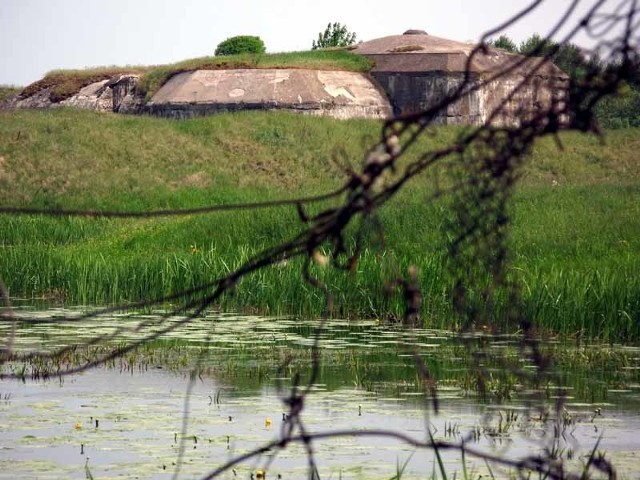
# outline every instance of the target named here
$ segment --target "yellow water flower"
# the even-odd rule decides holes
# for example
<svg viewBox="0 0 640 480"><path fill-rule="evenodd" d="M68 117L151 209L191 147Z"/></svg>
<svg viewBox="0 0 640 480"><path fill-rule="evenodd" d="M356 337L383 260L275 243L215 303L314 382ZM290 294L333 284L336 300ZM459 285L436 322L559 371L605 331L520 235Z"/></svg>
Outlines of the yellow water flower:
<svg viewBox="0 0 640 480"><path fill-rule="evenodd" d="M75 429L78 430L82 429L82 424L81 422L77 422L75 425Z"/></svg>
<svg viewBox="0 0 640 480"><path fill-rule="evenodd" d="M256 480L265 480L266 476L266 472L264 470L260 469L259 468L256 472Z"/></svg>
<svg viewBox="0 0 640 480"><path fill-rule="evenodd" d="M265 423L265 428L269 429L270 428L272 424L272 420L270 418L266 418Z"/></svg>

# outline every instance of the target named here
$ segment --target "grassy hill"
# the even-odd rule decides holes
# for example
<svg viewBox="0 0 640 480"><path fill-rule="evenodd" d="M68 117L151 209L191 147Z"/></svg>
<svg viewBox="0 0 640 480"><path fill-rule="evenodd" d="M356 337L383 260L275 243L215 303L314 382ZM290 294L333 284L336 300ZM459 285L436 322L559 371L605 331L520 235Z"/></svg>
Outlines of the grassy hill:
<svg viewBox="0 0 640 480"><path fill-rule="evenodd" d="M198 207L215 204L298 197L331 191L344 183L349 169L359 169L367 149L379 135L380 123L363 120L342 121L270 112L244 112L177 122L157 118L120 116L64 110L0 112L0 205L5 206L130 210ZM513 202L513 274L521 279L528 314L545 330L568 335L577 334L609 340L640 340L640 178L640 132L634 128L607 132L605 142L592 136L562 134L563 151L552 138L540 140L527 162ZM0 223L0 272L13 297L34 297L73 304L109 304L158 297L207 282L229 272L255 252L293 236L303 228L294 207L152 219L60 218L2 215ZM328 268L316 271L336 295L336 315L391 318L402 313L402 298L384 295L385 281L400 275L410 263L419 265L425 326L451 327L450 284L446 269L446 235L442 228L449 218L450 198L426 203L427 194L449 181L445 164L418 178L378 213L385 230L384 244L373 227L356 272L348 274ZM320 293L303 282L297 261L262 271L242 281L233 296L224 297L218 308L276 314L318 315L324 308ZM426 149L451 144L461 129L443 126L408 152L407 162Z"/></svg>

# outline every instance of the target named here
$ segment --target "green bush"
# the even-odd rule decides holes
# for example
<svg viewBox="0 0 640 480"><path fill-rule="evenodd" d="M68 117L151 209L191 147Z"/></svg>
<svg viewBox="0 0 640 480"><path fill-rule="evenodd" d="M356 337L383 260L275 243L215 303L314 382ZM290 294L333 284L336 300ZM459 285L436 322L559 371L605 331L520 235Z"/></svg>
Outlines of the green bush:
<svg viewBox="0 0 640 480"><path fill-rule="evenodd" d="M606 128L610 128L614 129L619 128L640 127L640 87L636 86L624 85L616 95L609 96L603 99L596 107L596 115L602 126Z"/></svg>
<svg viewBox="0 0 640 480"><path fill-rule="evenodd" d="M250 53L258 54L265 53L266 49L263 41L258 36L236 36L227 39L222 42L216 47L215 54L216 56L237 55L237 54Z"/></svg>

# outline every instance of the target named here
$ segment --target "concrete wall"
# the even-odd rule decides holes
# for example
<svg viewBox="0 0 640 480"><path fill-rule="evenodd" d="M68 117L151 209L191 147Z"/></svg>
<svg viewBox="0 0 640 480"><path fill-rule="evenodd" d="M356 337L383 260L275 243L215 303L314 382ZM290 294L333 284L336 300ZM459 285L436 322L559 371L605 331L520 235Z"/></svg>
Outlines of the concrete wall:
<svg viewBox="0 0 640 480"><path fill-rule="evenodd" d="M450 94L455 91L463 80L463 75L440 72L415 73L411 72L399 73L377 72L372 75L387 94L395 115L405 115L424 111L435 107ZM435 123L448 124L480 124L486 115L483 110L484 104L482 97L474 93L469 93L436 114L434 119Z"/></svg>
<svg viewBox="0 0 640 480"><path fill-rule="evenodd" d="M171 103L147 105L135 113L147 114L166 118L179 119L188 119L221 113L251 110L274 111L285 111L314 116L326 116L342 120L356 118L362 118L383 119L388 118L390 109L381 109L377 107L349 106L340 106L318 102L289 105L283 105L271 102L248 103L239 102L235 103L224 103L176 104Z"/></svg>
<svg viewBox="0 0 640 480"><path fill-rule="evenodd" d="M545 111L562 108L566 99L567 79L557 77L547 78L539 76L534 76L525 82L522 75L507 76L483 85L484 79L478 74L471 74L467 91L461 98L436 113L433 122L441 124L480 125L491 119L491 124L517 126L524 120ZM424 111L435 107L458 88L464 80L464 73L432 72L420 73L408 72L400 73L374 72L373 76L387 94L395 115L405 115Z"/></svg>
<svg viewBox="0 0 640 480"><path fill-rule="evenodd" d="M327 116L339 119L361 118L384 119L392 115L391 107L386 97L370 77L361 73L308 70L264 69L245 70L221 70L184 72L174 76L146 104L137 93L138 75L123 75L88 85L76 94L59 103L51 102L49 89L45 89L26 99L18 100L11 106L17 108L53 108L65 106L84 109L130 114L146 114L181 119L242 110L281 110L317 116Z"/></svg>
<svg viewBox="0 0 640 480"><path fill-rule="evenodd" d="M138 75L120 75L111 79L88 85L75 95L59 103L51 103L48 90L44 90L29 98L17 100L13 105L18 108L52 108L62 106L131 114L146 114L179 119L243 110L282 110L317 116L328 116L339 119L360 118L386 119L394 115L403 115L426 111L435 107L458 88L464 80L464 74L441 71L419 72L386 72L374 71L370 76L353 72L331 72L308 70L231 70L186 72L174 76L145 104L136 91ZM434 114L433 121L440 124L481 125L489 119L495 125L519 126L523 120L550 109L561 110L566 100L567 79L563 77L549 77L534 75L522 86L525 77L518 73L481 85L485 80L479 73L472 73L467 92L461 98Z"/></svg>
<svg viewBox="0 0 640 480"><path fill-rule="evenodd" d="M244 70L238 69L185 72L174 76L163 86L143 108L143 112L169 118L187 118L223 112L242 110L282 110L320 116L329 116L342 119L355 118L388 118L391 114L391 108L387 99L370 78L360 73L307 70L262 69Z"/></svg>
<svg viewBox="0 0 640 480"><path fill-rule="evenodd" d="M523 122L540 115L545 116L550 112L559 112L564 110L568 92L568 79L561 77L549 77L533 76L525 81L524 77L516 75L490 82L482 88L479 93L484 103L487 116L493 115L492 124L499 125L519 126ZM560 123L568 120L566 115L559 117Z"/></svg>

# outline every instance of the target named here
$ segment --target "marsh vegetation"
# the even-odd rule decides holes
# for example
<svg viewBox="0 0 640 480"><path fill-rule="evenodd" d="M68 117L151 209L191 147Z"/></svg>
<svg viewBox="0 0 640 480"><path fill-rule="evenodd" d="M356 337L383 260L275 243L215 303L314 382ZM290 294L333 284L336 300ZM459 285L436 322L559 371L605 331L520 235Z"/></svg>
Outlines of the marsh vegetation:
<svg viewBox="0 0 640 480"><path fill-rule="evenodd" d="M0 115L1 201L4 206L131 211L190 208L211 204L224 205L308 196L338 189L349 171L359 167L348 159L363 157L367 145L380 127L373 121L336 122L329 119L301 117L284 113L239 113L181 122L61 110L49 112L14 112ZM598 339L605 342L639 340L640 334L640 165L637 153L640 143L637 129L608 131L603 139L567 133L560 136L565 148L560 151L551 139L539 140L520 174L522 178L511 208L513 222L511 274L522 282L525 308L541 330L553 335ZM296 208L274 206L256 211L219 212L209 215L132 219L24 217L5 216L0 226L0 268L13 296L42 299L64 304L113 304L163 296L202 284L224 275L267 246L295 235L300 229ZM404 298L386 290L385 278L399 276L412 261L418 267L424 296L422 316L424 327L452 329L451 280L447 271L447 223L451 218L451 198L445 195L433 201L425 199L453 182L445 162L428 176L420 177L379 212L377 221L386 226L382 237L373 221L357 270L348 274L336 269L313 267L336 297L334 317L392 320L401 316ZM293 260L248 276L237 287L236 294L223 297L216 306L233 311L316 316L324 311L324 297L299 279L301 262ZM464 130L452 127L434 127L429 143L446 145ZM408 163L426 147L426 139L405 154ZM517 332L518 325L506 325L506 331ZM320 202L316 212L332 204Z"/></svg>

